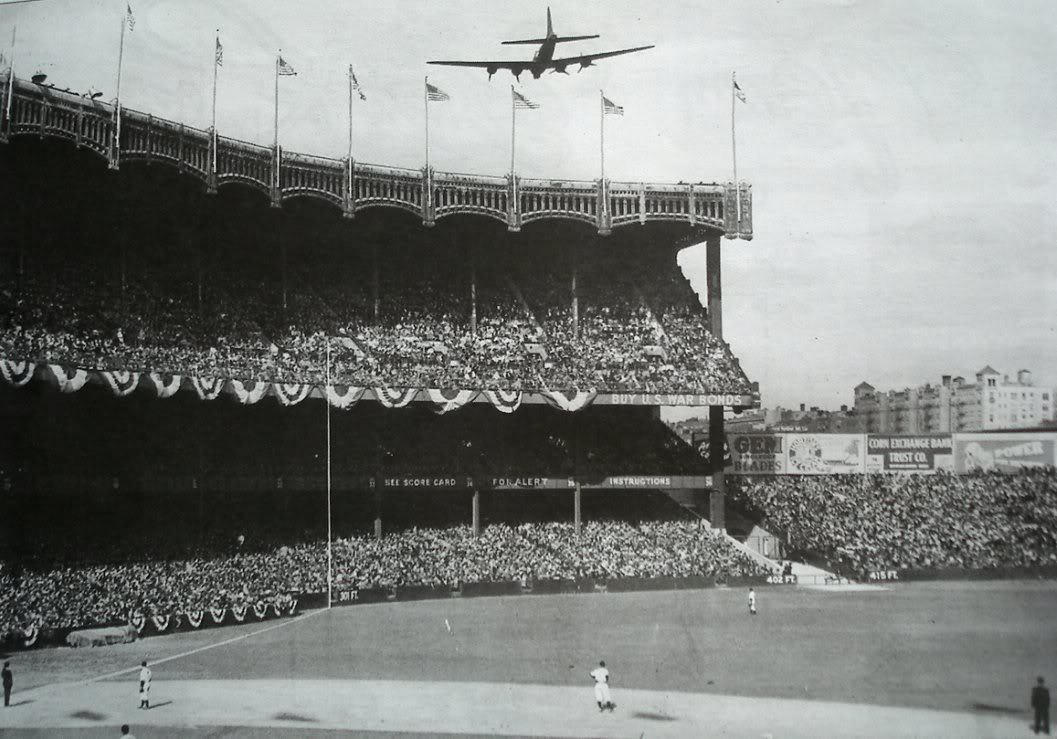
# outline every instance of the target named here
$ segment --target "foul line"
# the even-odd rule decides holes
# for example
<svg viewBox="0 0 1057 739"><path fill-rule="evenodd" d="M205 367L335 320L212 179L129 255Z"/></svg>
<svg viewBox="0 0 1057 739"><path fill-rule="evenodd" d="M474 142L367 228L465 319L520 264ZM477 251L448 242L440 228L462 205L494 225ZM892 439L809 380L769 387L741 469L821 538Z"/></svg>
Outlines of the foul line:
<svg viewBox="0 0 1057 739"><path fill-rule="evenodd" d="M153 661L151 665L158 665L186 657L205 651L237 642L250 637L293 624L327 611L324 607L318 610L303 614L288 620L281 620L277 623L251 632L227 639L217 643L203 646L181 653ZM137 671L142 667L135 666L84 680L85 684L104 680Z"/></svg>

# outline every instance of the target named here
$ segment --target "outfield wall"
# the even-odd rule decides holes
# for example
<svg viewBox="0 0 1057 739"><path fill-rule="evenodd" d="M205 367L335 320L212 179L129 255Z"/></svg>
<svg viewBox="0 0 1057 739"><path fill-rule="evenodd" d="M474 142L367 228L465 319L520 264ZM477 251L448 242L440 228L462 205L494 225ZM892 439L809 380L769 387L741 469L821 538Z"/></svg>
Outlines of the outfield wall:
<svg viewBox="0 0 1057 739"><path fill-rule="evenodd" d="M748 433L727 435L731 458L726 468L727 473L737 475L817 475L895 473L932 474L942 471L964 474L993 471L1011 473L1023 470L1057 466L1057 432L1030 431L1021 433L974 433L901 435L879 434Z"/></svg>

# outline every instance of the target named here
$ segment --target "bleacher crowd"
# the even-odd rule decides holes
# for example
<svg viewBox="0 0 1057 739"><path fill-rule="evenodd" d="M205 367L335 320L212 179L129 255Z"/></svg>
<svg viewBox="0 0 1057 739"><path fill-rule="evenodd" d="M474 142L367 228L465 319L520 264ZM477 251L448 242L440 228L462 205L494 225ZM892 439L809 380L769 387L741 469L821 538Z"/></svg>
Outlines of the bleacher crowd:
<svg viewBox="0 0 1057 739"><path fill-rule="evenodd" d="M762 573L758 566L709 530L706 523L683 521L619 522L587 522L578 541L572 524L551 522L487 526L476 539L469 527L416 528L390 534L379 540L365 535L340 538L333 544L335 583L340 587L456 586L463 583L520 581L588 577L608 579L616 578L699 575L726 577ZM267 603L290 594L326 591L326 542L318 539L305 543L217 555L200 554L182 559L55 567L14 573L0 568L0 641L28 628L65 628L125 623L135 615L152 616Z"/></svg>
<svg viewBox="0 0 1057 739"><path fill-rule="evenodd" d="M786 535L792 547L822 555L849 574L858 575L881 570L950 568L977 569L1057 565L1057 472L1052 467L1008 475L997 473L957 476L953 474L733 477L733 493L763 517L763 525Z"/></svg>

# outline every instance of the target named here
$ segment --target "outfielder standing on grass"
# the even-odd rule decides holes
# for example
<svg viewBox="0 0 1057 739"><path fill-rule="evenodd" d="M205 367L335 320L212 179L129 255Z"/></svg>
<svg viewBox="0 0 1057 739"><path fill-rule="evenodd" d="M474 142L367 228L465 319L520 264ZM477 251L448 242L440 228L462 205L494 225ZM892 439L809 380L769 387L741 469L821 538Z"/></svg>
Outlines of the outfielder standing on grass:
<svg viewBox="0 0 1057 739"><path fill-rule="evenodd" d="M606 667L604 661L600 661L599 666L591 671L590 675L595 680L595 696L600 712L605 710L614 711L615 705L611 699L608 683L609 679L609 672Z"/></svg>
<svg viewBox="0 0 1057 739"><path fill-rule="evenodd" d="M749 613L752 615L757 615L756 602L756 595L753 588L750 587L748 597Z"/></svg>
<svg viewBox="0 0 1057 739"><path fill-rule="evenodd" d="M2 680L4 699L4 706L6 707L10 705L10 698L13 686L13 674L10 668L10 662L5 661L3 665L2 674Z"/></svg>
<svg viewBox="0 0 1057 739"><path fill-rule="evenodd" d="M140 701L139 708L144 709L149 709L149 698L152 676L152 672L147 665L147 661L144 659L139 675L139 693Z"/></svg>

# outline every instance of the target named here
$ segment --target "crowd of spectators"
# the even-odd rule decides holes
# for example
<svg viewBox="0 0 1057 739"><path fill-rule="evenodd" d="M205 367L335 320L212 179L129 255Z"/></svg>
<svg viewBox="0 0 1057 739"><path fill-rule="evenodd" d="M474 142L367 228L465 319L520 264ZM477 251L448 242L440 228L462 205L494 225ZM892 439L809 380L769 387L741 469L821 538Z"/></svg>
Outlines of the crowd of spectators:
<svg viewBox="0 0 1057 739"><path fill-rule="evenodd" d="M160 249L129 260L119 277L112 262L84 252L41 249L32 254L21 274L8 270L0 276L0 353L6 359L27 359L95 369L118 369L249 380L319 383L329 374L333 383L361 386L516 390L594 390L600 392L749 392L748 381L728 347L708 331L703 308L674 262L651 264L644 274L625 269L616 259L587 255L581 258L577 308L574 313L568 264L481 258L445 260L428 251L391 249L379 263L377 283L362 272L345 281L328 274L326 265L290 265L281 281L262 268L213 256L193 269Z"/></svg>
<svg viewBox="0 0 1057 739"><path fill-rule="evenodd" d="M1012 474L991 473L962 476L941 473L933 475L885 474L880 475L733 477L732 489L736 497L763 516L763 527L785 534L791 547L819 554L850 573L859 574L883 570L949 568L971 569L1057 565L1057 471L1049 467Z"/></svg>
<svg viewBox="0 0 1057 739"><path fill-rule="evenodd" d="M417 585L457 587L467 582L528 582L542 579L619 578L698 575L720 577L762 574L760 567L710 531L706 522L685 521L587 522L579 540L572 524L552 522L486 526L476 538L468 526L409 529L382 537L358 536L337 539L333 545L335 584L352 588L392 588ZM326 588L326 542L318 539L303 543L238 551L221 556L204 553L179 559L31 569L13 573L0 566L0 636L29 628L55 629L126 623L133 615L153 616L252 605L292 594L323 592Z"/></svg>

